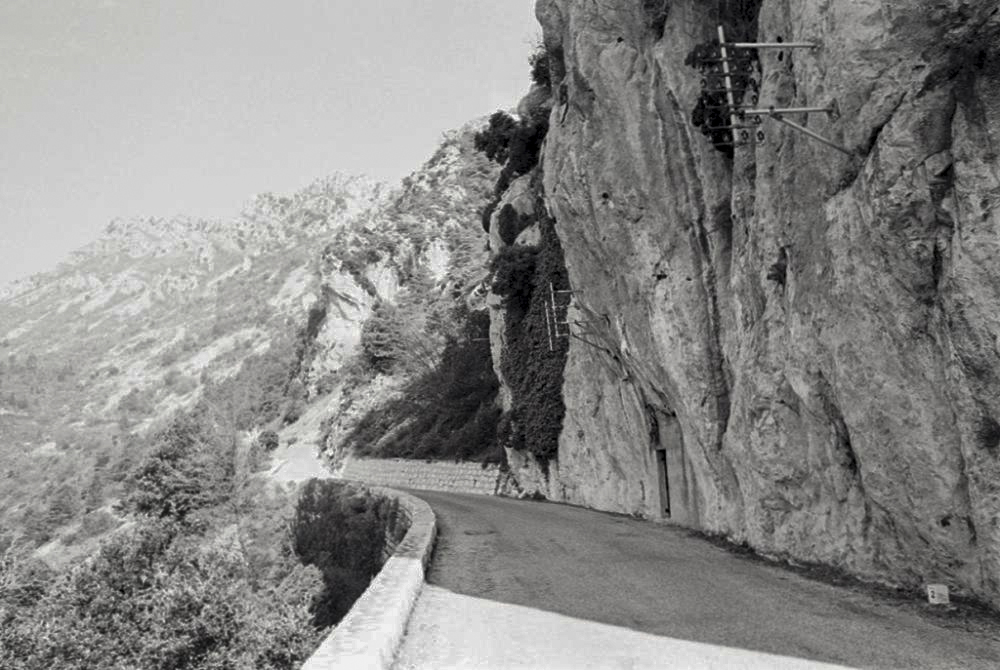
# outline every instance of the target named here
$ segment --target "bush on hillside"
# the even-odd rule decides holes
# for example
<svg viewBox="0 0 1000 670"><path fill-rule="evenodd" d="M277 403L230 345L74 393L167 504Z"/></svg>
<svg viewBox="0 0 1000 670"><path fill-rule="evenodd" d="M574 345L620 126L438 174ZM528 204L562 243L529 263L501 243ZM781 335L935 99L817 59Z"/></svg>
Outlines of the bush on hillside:
<svg viewBox="0 0 1000 670"><path fill-rule="evenodd" d="M40 588L42 592L26 598L18 577L19 567L7 567L8 580L0 576L0 667L16 670L45 670L59 667L68 670L111 670L136 667L164 670L192 670L245 667L287 670L300 667L321 635L310 625L307 600L287 598L285 589L254 584L241 557L228 552L189 545L173 524L147 521L108 540L93 558Z"/></svg>
<svg viewBox="0 0 1000 670"><path fill-rule="evenodd" d="M511 139L518 129L519 124L513 117L502 111L496 111L489 119L487 127L481 131L477 132L474 138L474 147L481 152L490 160L502 166L507 162L509 155L509 148Z"/></svg>
<svg viewBox="0 0 1000 670"><path fill-rule="evenodd" d="M511 412L498 423L498 437L501 446L530 452L544 464L556 456L565 410L562 394L563 374L569 342L564 338L556 338L551 349L545 314L549 282L558 290L568 288L568 278L563 261L562 250L551 219L540 220L541 243L532 254L532 263L523 263L517 275L513 263L506 266L511 277L505 285L517 298L516 303L508 297L505 315L505 346L501 353L501 370L511 392Z"/></svg>
<svg viewBox="0 0 1000 670"><path fill-rule="evenodd" d="M396 324L398 320L398 309L391 303L379 301L373 308L369 317L362 325L360 341L362 355L367 365L373 370L380 373L388 373L398 361L398 344L396 332Z"/></svg>
<svg viewBox="0 0 1000 670"><path fill-rule="evenodd" d="M287 334L274 338L266 351L246 357L237 373L231 377L217 381L206 379L198 410L209 414L225 424L241 430L250 430L270 423L281 417L286 406L286 393L298 364L296 341Z"/></svg>
<svg viewBox="0 0 1000 670"><path fill-rule="evenodd" d="M292 525L292 547L302 563L317 567L323 576L324 590L313 604L313 623L320 627L332 625L341 619L382 566L386 532L396 526L398 503L342 482L312 479L303 486L296 507Z"/></svg>
<svg viewBox="0 0 1000 670"><path fill-rule="evenodd" d="M496 294L504 297L506 310L515 314L522 314L528 308L535 286L535 273L539 249L534 246L515 245L503 248L492 258L490 265L492 280L492 291Z"/></svg>
<svg viewBox="0 0 1000 670"><path fill-rule="evenodd" d="M532 224L534 220L530 215L519 215L512 205L506 204L500 211L498 215L498 234L501 240L507 245L513 245L518 235Z"/></svg>
<svg viewBox="0 0 1000 670"><path fill-rule="evenodd" d="M217 504L231 494L231 485L233 478L235 438L217 434L196 417L182 415L175 418L168 427L154 436L152 449L130 476L122 506L126 510L151 517L185 521L192 512Z"/></svg>
<svg viewBox="0 0 1000 670"><path fill-rule="evenodd" d="M482 152L491 160L504 167L502 177L506 182L529 171L537 164L540 148L548 129L548 109L542 109L518 121L504 111L497 111L491 116L487 127L475 135L474 142L476 149Z"/></svg>
<svg viewBox="0 0 1000 670"><path fill-rule="evenodd" d="M278 447L280 443L278 434L272 430L266 430L261 432L258 438L258 444L262 447L265 452L269 452L274 451Z"/></svg>
<svg viewBox="0 0 1000 670"><path fill-rule="evenodd" d="M438 363L434 368L417 376L404 388L399 396L366 413L344 439L344 447L364 455L386 457L480 460L487 462L500 462L503 456L496 443L496 426L500 413L495 404L499 383L493 370L488 338L489 318L484 312L469 312L460 307L461 332L447 343Z"/></svg>
<svg viewBox="0 0 1000 670"><path fill-rule="evenodd" d="M532 82L545 89L551 89L552 80L550 68L550 56L544 44L540 42L529 57L529 62Z"/></svg>

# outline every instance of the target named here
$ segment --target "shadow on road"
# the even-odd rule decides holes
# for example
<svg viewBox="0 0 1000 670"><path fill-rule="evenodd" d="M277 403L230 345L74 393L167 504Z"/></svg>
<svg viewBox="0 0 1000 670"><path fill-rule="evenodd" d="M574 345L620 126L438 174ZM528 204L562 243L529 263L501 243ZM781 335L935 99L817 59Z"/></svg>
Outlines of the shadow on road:
<svg viewBox="0 0 1000 670"><path fill-rule="evenodd" d="M870 594L815 581L773 565L743 559L674 527L562 505L497 498L426 492L413 492L430 503L438 518L439 539L427 581L439 589L429 590L411 624L411 638L438 630L459 636L464 625L488 638L476 644L499 644L504 636L523 634L537 638L537 646L564 644L561 636L548 633L550 625L570 636L566 639L602 640L616 654L624 644L595 624L627 629L638 637L624 636L648 650L671 648L692 653L724 648L734 653L767 655L857 667L898 668L1000 668L1000 641L989 635L946 628ZM489 617L508 626L490 634ZM491 604L518 605L517 616Z"/></svg>

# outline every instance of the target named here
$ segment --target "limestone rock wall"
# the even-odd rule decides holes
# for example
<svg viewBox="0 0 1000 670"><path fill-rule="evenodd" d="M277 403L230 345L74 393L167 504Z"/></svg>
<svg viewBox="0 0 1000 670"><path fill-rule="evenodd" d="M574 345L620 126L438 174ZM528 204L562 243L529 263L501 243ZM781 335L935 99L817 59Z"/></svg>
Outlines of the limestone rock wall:
<svg viewBox="0 0 1000 670"><path fill-rule="evenodd" d="M685 521L745 541L764 552L843 566L860 574L906 584L943 579L962 591L1000 603L1000 165L1000 16L995 3L952 0L763 0L758 37L819 41L820 50L761 56L761 101L790 105L835 105L837 115L809 118L808 125L852 150L850 157L769 122L766 144L724 156L689 121L700 90L700 73L683 63L695 44L713 37L720 3L672 0L662 37L648 22L641 3L610 0L538 0L537 11L550 52L562 54L565 76L553 85L555 102L543 158L546 203L555 218L573 288L583 291L570 316L586 322L588 344L572 341L563 387L567 412L559 450L545 493L551 497L608 510L655 515L658 507L655 450L664 439L679 441L685 484Z"/></svg>

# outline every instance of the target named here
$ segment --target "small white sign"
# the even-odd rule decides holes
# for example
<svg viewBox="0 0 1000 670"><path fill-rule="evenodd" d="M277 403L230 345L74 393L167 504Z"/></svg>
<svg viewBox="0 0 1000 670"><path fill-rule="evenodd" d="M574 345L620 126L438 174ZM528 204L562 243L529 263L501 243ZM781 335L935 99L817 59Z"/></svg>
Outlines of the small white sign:
<svg viewBox="0 0 1000 670"><path fill-rule="evenodd" d="M946 605L950 603L949 590L946 585L938 584L927 584L927 590L928 602L933 605Z"/></svg>

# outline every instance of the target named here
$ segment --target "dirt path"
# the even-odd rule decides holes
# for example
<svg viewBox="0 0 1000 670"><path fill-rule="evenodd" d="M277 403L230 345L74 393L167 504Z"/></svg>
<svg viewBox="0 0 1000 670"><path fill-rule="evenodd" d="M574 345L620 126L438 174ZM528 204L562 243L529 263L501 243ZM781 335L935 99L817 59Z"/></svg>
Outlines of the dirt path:
<svg viewBox="0 0 1000 670"><path fill-rule="evenodd" d="M328 478L332 474L318 453L317 443L321 432L321 423L326 414L326 409L320 402L313 406L294 424L285 428L279 435L280 445L272 455L272 466L267 476L277 483L298 482L313 478Z"/></svg>
<svg viewBox="0 0 1000 670"><path fill-rule="evenodd" d="M814 667L817 662L859 667L894 668L1000 668L1000 630L993 636L943 626L907 606L857 591L813 581L774 566L742 558L675 528L566 506L496 498L419 492L438 515L440 537L428 579L431 585L420 598L398 661L399 668L496 667Z"/></svg>
<svg viewBox="0 0 1000 670"><path fill-rule="evenodd" d="M297 442L291 445L284 445L277 448L272 456L272 466L267 475L273 480L280 483L293 482L299 482L313 478L327 478L331 476L331 472L319 457L316 445L311 442Z"/></svg>

